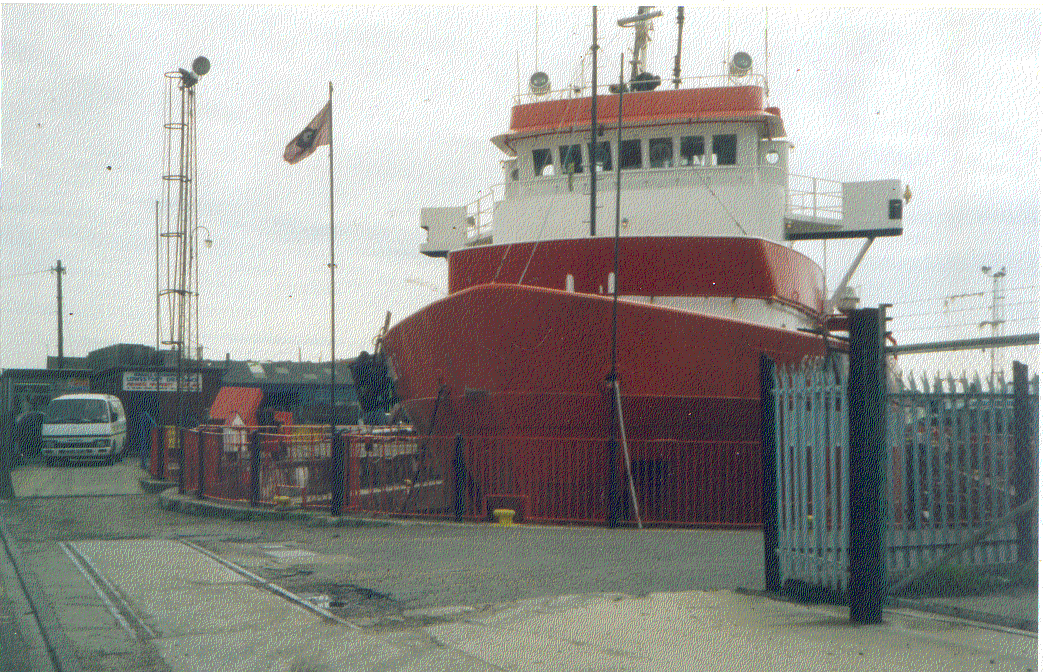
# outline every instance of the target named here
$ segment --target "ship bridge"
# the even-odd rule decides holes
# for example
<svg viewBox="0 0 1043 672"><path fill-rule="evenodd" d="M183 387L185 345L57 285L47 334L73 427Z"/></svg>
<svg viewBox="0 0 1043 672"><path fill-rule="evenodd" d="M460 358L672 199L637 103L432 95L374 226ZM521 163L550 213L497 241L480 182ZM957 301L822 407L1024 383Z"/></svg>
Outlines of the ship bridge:
<svg viewBox="0 0 1043 672"><path fill-rule="evenodd" d="M621 201L621 236L702 237L753 237L780 242L800 239L892 235L901 233L901 186L897 179L849 183L789 174L789 143L778 107L767 106L763 78L751 74L740 77L720 76L682 79L685 89L642 90L634 83L631 90L619 95L617 84L597 88L598 141L591 142L592 89L584 86L545 92L538 89L515 98L508 131L491 139L507 156L502 162L504 180L467 205L421 209L421 227L428 232L420 252L437 257L469 246L613 236L614 230L613 204L618 176ZM601 195L596 223L590 223L591 187Z"/></svg>

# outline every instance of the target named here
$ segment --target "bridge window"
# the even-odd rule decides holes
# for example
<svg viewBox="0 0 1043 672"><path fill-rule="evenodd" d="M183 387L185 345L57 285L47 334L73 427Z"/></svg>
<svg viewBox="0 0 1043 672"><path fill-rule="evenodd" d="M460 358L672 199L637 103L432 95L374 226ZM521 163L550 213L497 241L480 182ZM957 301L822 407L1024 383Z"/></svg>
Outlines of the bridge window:
<svg viewBox="0 0 1043 672"><path fill-rule="evenodd" d="M619 154L618 158L621 169L632 169L641 168L642 164L641 139L634 139L632 140L625 140L620 143Z"/></svg>
<svg viewBox="0 0 1043 672"><path fill-rule="evenodd" d="M704 138L701 136L686 136L681 138L680 153L680 165L685 166L700 166L704 165L704 156L705 152L704 143Z"/></svg>
<svg viewBox="0 0 1043 672"><path fill-rule="evenodd" d="M651 168L668 168L674 166L673 151L673 138L652 138L649 142L649 159Z"/></svg>
<svg viewBox="0 0 1043 672"><path fill-rule="evenodd" d="M611 142L599 142L594 145L588 145L588 149L591 156L591 160L596 172L609 171L613 170L611 155ZM596 153L593 148L596 146Z"/></svg>
<svg viewBox="0 0 1043 672"><path fill-rule="evenodd" d="M566 174L571 173L583 173L582 161L581 144L559 146L559 152L560 164L562 168L562 172Z"/></svg>
<svg viewBox="0 0 1043 672"><path fill-rule="evenodd" d="M726 135L717 135L713 136L713 165L735 165L737 153L737 139L735 134L730 134Z"/></svg>
<svg viewBox="0 0 1043 672"><path fill-rule="evenodd" d="M533 164L535 176L547 176L554 175L553 157L551 149L547 148L543 148L533 150Z"/></svg>

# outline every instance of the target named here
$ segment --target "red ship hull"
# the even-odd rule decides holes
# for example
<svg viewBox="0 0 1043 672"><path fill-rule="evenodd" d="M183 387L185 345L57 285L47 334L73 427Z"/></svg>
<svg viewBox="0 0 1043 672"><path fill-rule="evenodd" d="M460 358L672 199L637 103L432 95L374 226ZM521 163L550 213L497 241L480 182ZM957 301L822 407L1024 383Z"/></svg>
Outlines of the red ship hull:
<svg viewBox="0 0 1043 672"><path fill-rule="evenodd" d="M485 284L459 291L419 311L391 329L383 341L403 408L420 433L436 435L605 438L610 430L610 409L605 382L611 365L612 298L530 286ZM783 363L824 352L821 337L659 306L620 301L618 305L618 376L627 435L632 440L723 441L755 441L759 439L759 356L764 353Z"/></svg>

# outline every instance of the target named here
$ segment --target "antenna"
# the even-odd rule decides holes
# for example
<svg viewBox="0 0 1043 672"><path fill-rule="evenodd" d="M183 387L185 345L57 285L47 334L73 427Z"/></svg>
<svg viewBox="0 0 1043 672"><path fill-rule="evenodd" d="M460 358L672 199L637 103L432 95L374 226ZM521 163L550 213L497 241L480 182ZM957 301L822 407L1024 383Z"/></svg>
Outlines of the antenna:
<svg viewBox="0 0 1043 672"><path fill-rule="evenodd" d="M684 19L684 10L683 6L677 6L677 23L678 27L677 34L677 49L675 59L673 74L673 81L675 89L679 89L681 82L680 74L681 70L681 60L682 34Z"/></svg>
<svg viewBox="0 0 1043 672"><path fill-rule="evenodd" d="M539 26L538 17L538 6L534 8L535 36L535 58L534 71L539 72L539 51L538 30Z"/></svg>
<svg viewBox="0 0 1043 672"><path fill-rule="evenodd" d="M767 97L769 92L768 81L768 7L765 5L765 17L764 40L764 84L765 96Z"/></svg>

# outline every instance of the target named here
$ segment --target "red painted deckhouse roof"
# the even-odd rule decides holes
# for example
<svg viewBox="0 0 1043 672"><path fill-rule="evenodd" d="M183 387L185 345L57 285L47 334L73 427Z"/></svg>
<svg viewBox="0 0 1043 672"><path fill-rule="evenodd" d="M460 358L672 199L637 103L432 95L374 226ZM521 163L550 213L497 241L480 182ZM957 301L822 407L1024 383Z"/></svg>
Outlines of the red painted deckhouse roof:
<svg viewBox="0 0 1043 672"><path fill-rule="evenodd" d="M768 137L785 137L785 132L778 108L764 106L764 89L758 86L731 86L636 92L627 93L624 97L622 121L625 126L633 126L704 121L750 121L763 120L768 122ZM590 126L591 97L582 97L544 101L517 105L512 109L510 132L494 139L495 144L508 149L510 140L524 136L539 135L550 132L572 131L576 127ZM598 95L598 122L612 127L618 123L618 98L614 95Z"/></svg>
<svg viewBox="0 0 1043 672"><path fill-rule="evenodd" d="M257 426L257 414L264 395L263 391L258 388L230 387L222 387L218 393L210 409L210 418L221 421L227 425L237 413L246 426Z"/></svg>

